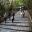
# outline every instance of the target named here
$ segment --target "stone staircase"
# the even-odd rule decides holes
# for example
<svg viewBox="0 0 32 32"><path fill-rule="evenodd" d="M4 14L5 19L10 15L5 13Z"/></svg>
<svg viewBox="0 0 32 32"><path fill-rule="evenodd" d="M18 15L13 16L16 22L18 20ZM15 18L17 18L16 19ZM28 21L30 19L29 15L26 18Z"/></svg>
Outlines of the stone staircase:
<svg viewBox="0 0 32 32"><path fill-rule="evenodd" d="M6 23L5 25L5 21L0 24L0 32L29 32L30 31L29 28L30 30L29 19L25 17L26 18L21 18L21 16L17 14L17 17L15 14L15 18L13 23L12 24L12 20L7 19Z"/></svg>

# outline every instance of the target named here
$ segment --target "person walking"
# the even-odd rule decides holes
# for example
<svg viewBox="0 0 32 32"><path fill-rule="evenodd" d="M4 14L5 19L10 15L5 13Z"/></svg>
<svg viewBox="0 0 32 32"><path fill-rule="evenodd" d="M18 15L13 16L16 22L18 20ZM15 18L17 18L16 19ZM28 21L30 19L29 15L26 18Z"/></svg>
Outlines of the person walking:
<svg viewBox="0 0 32 32"><path fill-rule="evenodd" d="M1 15L0 17L0 24L1 22Z"/></svg>
<svg viewBox="0 0 32 32"><path fill-rule="evenodd" d="M12 22L13 24L15 13L13 13L13 17Z"/></svg>
<svg viewBox="0 0 32 32"><path fill-rule="evenodd" d="M10 19L11 13L9 13L8 15L9 21Z"/></svg>
<svg viewBox="0 0 32 32"><path fill-rule="evenodd" d="M5 24L6 24L7 17L4 18Z"/></svg>
<svg viewBox="0 0 32 32"><path fill-rule="evenodd" d="M24 10L23 13L23 19L25 15L25 14Z"/></svg>

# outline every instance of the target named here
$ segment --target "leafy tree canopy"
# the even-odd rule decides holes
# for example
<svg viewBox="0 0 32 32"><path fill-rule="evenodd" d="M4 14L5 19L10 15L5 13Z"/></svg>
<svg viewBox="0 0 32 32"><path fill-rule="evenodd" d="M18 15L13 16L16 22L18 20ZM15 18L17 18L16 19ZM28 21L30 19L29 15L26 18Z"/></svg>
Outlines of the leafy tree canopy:
<svg viewBox="0 0 32 32"><path fill-rule="evenodd" d="M16 0L16 6L22 5L23 1L24 0Z"/></svg>

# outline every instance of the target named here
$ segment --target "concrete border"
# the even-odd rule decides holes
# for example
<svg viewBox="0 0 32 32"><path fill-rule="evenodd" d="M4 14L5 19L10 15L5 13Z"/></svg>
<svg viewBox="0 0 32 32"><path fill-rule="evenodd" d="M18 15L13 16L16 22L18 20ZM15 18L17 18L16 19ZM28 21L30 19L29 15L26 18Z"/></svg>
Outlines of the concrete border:
<svg viewBox="0 0 32 32"><path fill-rule="evenodd" d="M32 29L31 21L32 23L32 21L31 17L28 11L28 15L29 21L30 29L28 30L32 31L31 27Z"/></svg>

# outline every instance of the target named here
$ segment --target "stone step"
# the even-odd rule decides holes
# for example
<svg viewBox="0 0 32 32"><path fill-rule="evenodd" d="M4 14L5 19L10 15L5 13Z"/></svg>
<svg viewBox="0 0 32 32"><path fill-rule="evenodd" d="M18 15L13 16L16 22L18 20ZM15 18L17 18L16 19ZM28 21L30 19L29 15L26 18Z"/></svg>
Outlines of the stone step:
<svg viewBox="0 0 32 32"><path fill-rule="evenodd" d="M22 17L24 16L18 15L13 17L18 18L24 18ZM27 19L29 17L25 16L24 17L25 18ZM12 18L12 17L11 16L11 18Z"/></svg>
<svg viewBox="0 0 32 32"><path fill-rule="evenodd" d="M18 28L20 27L16 27L10 26L12 27L7 26L5 27L3 27L3 29L7 29L18 30L24 30L29 31L29 27L22 27Z"/></svg>
<svg viewBox="0 0 32 32"><path fill-rule="evenodd" d="M1 27L0 25L0 29L2 27L9 26L20 27L29 27L31 26L27 26L19 25L2 25Z"/></svg>
<svg viewBox="0 0 32 32"><path fill-rule="evenodd" d="M24 19L28 19L27 15L26 17L25 15L24 18L23 17L24 16L18 15L13 17L16 18L23 18L23 19L26 18ZM12 18L12 17L11 16L11 18Z"/></svg>
<svg viewBox="0 0 32 32"><path fill-rule="evenodd" d="M27 19L15 18L14 21L29 21L29 19ZM7 21L12 21L12 19L9 20L8 18Z"/></svg>
<svg viewBox="0 0 32 32"><path fill-rule="evenodd" d="M8 27L8 28L13 27L19 27L20 29L21 26L15 26L17 25L13 26L12 25L10 26L3 26L3 28ZM28 26L22 26L22 29L24 27L25 28L26 27L27 29ZM29 27L29 28L30 28L31 27Z"/></svg>
<svg viewBox="0 0 32 32"><path fill-rule="evenodd" d="M6 25L18 25L29 26L29 23L6 23ZM1 25L5 25L5 23L1 23Z"/></svg>
<svg viewBox="0 0 32 32"><path fill-rule="evenodd" d="M9 24L12 25L18 25L29 26L28 22L27 24L23 23L18 23L20 24L16 23L18 24L14 23L13 24L7 23L8 26Z"/></svg>
<svg viewBox="0 0 32 32"><path fill-rule="evenodd" d="M4 29L8 30L6 29L11 30L18 30L16 31L28 30L28 32L30 27L22 27L10 26L5 26L1 28Z"/></svg>
<svg viewBox="0 0 32 32"><path fill-rule="evenodd" d="M26 23L27 24L23 23L5 23L7 24L3 23L5 24L1 24L0 29L2 26L2 28L6 26L10 26L19 27L28 27L30 26Z"/></svg>
<svg viewBox="0 0 32 32"><path fill-rule="evenodd" d="M12 29L8 27L9 28L3 28L2 27L1 32L6 31L4 32L12 31L16 31L19 32L17 31L22 32L29 32L26 30L19 30L19 26L18 29ZM11 25L10 27L12 27ZM21 28L21 27L20 26L20 28Z"/></svg>
<svg viewBox="0 0 32 32"><path fill-rule="evenodd" d="M2 27L9 26L20 27L30 27L30 25L20 25L8 24L2 24L1 23L0 28Z"/></svg>
<svg viewBox="0 0 32 32"><path fill-rule="evenodd" d="M21 21L16 20L16 21L13 22L27 22L29 21L25 21L21 20Z"/></svg>
<svg viewBox="0 0 32 32"><path fill-rule="evenodd" d="M26 20L28 21L19 20L14 21L13 22L25 22L25 23L30 21ZM10 23L13 21L7 21L5 22L10 22Z"/></svg>
<svg viewBox="0 0 32 32"><path fill-rule="evenodd" d="M14 17L16 22L16 20L21 21L23 20L24 21L30 20L27 18L23 18L19 16L18 17ZM11 17L10 19L11 21L13 17ZM7 21L9 20L8 18Z"/></svg>
<svg viewBox="0 0 32 32"><path fill-rule="evenodd" d="M7 25L8 24L30 24L27 22L28 23L24 22L15 22L11 23L13 22L9 23L11 22L6 22ZM0 25L3 24L4 26L5 23L1 23Z"/></svg>
<svg viewBox="0 0 32 32"><path fill-rule="evenodd" d="M3 28L1 32L28 32L30 31L21 30L23 31L18 30L20 31L14 30L4 29Z"/></svg>
<svg viewBox="0 0 32 32"><path fill-rule="evenodd" d="M13 21L25 21L25 22L30 20L26 20L20 19L21 20L17 19ZM11 21L12 21L12 20L11 19Z"/></svg>
<svg viewBox="0 0 32 32"><path fill-rule="evenodd" d="M28 22L12 22L15 23L30 23ZM13 23L11 22L5 22L8 23ZM3 22L3 24L4 24L4 23Z"/></svg>

